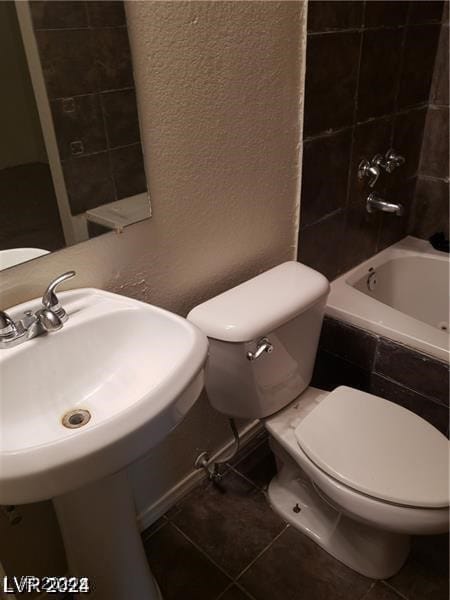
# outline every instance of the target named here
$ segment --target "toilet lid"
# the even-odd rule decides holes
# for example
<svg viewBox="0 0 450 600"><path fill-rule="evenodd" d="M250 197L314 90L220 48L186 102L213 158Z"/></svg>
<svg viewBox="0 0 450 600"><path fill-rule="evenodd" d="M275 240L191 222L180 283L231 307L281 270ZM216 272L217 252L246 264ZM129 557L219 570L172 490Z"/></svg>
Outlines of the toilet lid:
<svg viewBox="0 0 450 600"><path fill-rule="evenodd" d="M315 465L335 479L353 489L379 499L406 506L436 508L449 506L448 440L440 432L427 422L408 410L382 398L346 387L341 386L329 394L306 416L295 430L296 439L301 449Z"/></svg>

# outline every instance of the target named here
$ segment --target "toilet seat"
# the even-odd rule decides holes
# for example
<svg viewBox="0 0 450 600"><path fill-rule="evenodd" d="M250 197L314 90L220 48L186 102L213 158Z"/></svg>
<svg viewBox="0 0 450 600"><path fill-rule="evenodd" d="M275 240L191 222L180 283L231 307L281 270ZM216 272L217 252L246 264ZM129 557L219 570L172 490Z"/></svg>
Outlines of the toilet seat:
<svg viewBox="0 0 450 600"><path fill-rule="evenodd" d="M443 508L449 506L448 471L448 443L446 438L427 422L406 409L384 399L342 385L329 394L299 423L294 432L298 446L310 461L323 472L344 485L356 491L386 502L418 508Z"/></svg>

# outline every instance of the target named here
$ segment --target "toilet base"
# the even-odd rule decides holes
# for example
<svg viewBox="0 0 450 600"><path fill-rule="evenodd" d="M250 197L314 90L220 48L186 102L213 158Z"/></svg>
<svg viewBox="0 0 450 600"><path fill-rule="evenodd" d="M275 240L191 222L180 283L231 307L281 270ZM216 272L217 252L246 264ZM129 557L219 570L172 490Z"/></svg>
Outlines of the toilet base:
<svg viewBox="0 0 450 600"><path fill-rule="evenodd" d="M347 566L365 576L376 579L382 579L390 577L397 573L407 559L410 547L410 536L380 530L352 519L335 508L321 496L312 484L300 470L288 465L283 464L278 474L271 482L268 489L269 500L274 510L284 519L314 541L335 558Z"/></svg>

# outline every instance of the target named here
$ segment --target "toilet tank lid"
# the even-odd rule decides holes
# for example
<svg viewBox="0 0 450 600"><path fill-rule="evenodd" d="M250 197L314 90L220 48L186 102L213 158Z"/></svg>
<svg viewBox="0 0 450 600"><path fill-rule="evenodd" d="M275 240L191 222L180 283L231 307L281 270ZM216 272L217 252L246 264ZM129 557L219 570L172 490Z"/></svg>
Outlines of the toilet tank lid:
<svg viewBox="0 0 450 600"><path fill-rule="evenodd" d="M294 261L288 261L277 266L197 306L188 314L188 319L202 330L208 337L227 342L245 342L255 340L273 331L280 326L308 309L320 299L329 293L329 282L323 275L304 265Z"/></svg>

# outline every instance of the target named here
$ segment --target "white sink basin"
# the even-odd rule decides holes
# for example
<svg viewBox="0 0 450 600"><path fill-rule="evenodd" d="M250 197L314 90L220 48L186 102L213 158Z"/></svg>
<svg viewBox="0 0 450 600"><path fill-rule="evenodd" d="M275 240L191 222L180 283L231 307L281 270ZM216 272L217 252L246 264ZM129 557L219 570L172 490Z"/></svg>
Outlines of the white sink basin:
<svg viewBox="0 0 450 600"><path fill-rule="evenodd" d="M37 337L13 348L0 350L0 504L18 504L46 499L61 495L123 469L164 438L180 421L198 397L203 386L203 369L207 353L207 340L202 332L184 319L162 309L124 297L95 289L81 289L59 294L59 299L70 317L60 331ZM62 420L66 412L79 409L87 410L92 418L82 426L73 430L64 426ZM27 310L37 310L41 300L32 300L7 311L16 320Z"/></svg>

